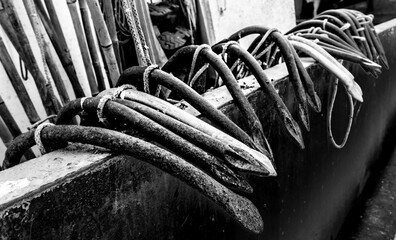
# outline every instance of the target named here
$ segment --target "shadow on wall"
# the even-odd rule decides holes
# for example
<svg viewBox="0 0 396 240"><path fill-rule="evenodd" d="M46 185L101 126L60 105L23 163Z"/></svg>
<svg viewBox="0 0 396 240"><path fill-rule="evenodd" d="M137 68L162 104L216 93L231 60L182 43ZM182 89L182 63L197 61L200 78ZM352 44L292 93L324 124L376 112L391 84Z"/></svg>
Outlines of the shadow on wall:
<svg viewBox="0 0 396 240"><path fill-rule="evenodd" d="M360 11L366 14L371 14L375 15L374 22L375 25L382 23L396 17L396 2L391 0L376 0L374 5L374 0L295 0L295 9L297 22L301 22L305 19L309 19L315 16L315 13L319 13L329 9L333 9L344 8L352 9Z"/></svg>

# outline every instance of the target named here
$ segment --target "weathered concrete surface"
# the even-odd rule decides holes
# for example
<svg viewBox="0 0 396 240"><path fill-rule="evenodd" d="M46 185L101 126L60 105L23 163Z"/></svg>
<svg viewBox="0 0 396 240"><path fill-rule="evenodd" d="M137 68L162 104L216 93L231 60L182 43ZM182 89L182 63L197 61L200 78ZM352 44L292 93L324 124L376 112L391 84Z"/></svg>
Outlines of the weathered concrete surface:
<svg viewBox="0 0 396 240"><path fill-rule="evenodd" d="M349 140L345 148L340 150L333 148L327 140L325 118L328 94L327 89L331 76L318 66L311 67L310 71L323 104L324 108L322 113L311 113L312 131L303 133L306 147L305 151L297 148L285 134L266 108L266 99L260 92L252 90L248 95L261 120L274 152L278 174L276 178L250 178L255 191L249 198L256 204L264 220L264 232L259 235L252 235L234 222L219 208L185 184L151 166L131 157L121 156L112 157L107 155L88 164L70 171L64 167L62 175L54 180L47 176L40 185L21 193L18 198L0 204L0 237L7 239L305 239L334 239L351 206L362 191L365 181L371 174L372 167L378 163L384 137L396 111L396 80L396 55L388 55L391 70L385 71L376 81L357 68L353 70L363 90L365 100L354 123ZM336 102L334 129L335 138L339 139L344 133L346 121L345 101L341 90ZM270 79L274 79L277 88L289 107L295 112L293 90L286 78L279 79L283 74L275 75L269 70L268 75ZM227 90L223 88L209 93L216 97L217 93L225 98L211 99L237 123L243 125L240 114L233 104L225 102L227 98L223 93ZM42 171L46 171L46 166L37 166L31 161L0 173L0 186L7 180L1 177L6 174L17 179L23 179L15 169L22 168L37 174ZM394 21L391 26L384 27L381 34L387 53L396 48ZM89 152L84 162L89 161L97 155ZM50 162L54 155L47 155L33 161L47 158ZM246 91L257 87L246 82ZM52 162L57 167L57 161Z"/></svg>
<svg viewBox="0 0 396 240"><path fill-rule="evenodd" d="M358 225L353 234L349 236L349 239L360 240L376 240L385 239L394 240L396 236L396 216L395 218L396 210L396 152L394 152L390 161L380 175L379 181L376 185L372 196L369 198L365 204L365 209L363 213L360 217Z"/></svg>

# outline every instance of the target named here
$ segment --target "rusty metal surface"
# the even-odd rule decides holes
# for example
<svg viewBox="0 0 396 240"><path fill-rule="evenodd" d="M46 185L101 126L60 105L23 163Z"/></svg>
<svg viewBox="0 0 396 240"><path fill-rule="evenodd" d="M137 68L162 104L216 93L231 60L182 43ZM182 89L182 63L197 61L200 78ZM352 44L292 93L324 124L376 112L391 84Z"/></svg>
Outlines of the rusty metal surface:
<svg viewBox="0 0 396 240"><path fill-rule="evenodd" d="M358 68L354 70L357 81L362 87L365 100L353 125L350 137L344 149L334 149L328 141L326 134L325 116L328 96L327 86L330 75L317 65L309 69L311 75L323 105L322 113L310 112L311 131L303 133L306 149L302 150L295 146L279 125L266 109L264 96L258 91L249 95L249 101L254 105L272 147L278 174L276 178L250 178L250 182L255 190L254 194L248 196L260 211L264 221L264 232L259 235L249 233L230 219L223 211L191 188L167 174L137 160L122 156L112 158L99 165L93 165L84 170L50 186L45 186L33 195L10 206L0 205L0 237L14 239L226 239L335 239L342 223L354 201L360 194L373 166L378 163L384 137L391 120L396 111L396 54L388 54L396 48L395 34L393 27L381 33L381 38L388 55L390 70L382 73L379 79L375 80L367 75ZM345 99L341 90L335 104L333 132L337 139L343 136L347 120ZM288 107L296 114L296 107L291 85L286 81L278 81L277 86ZM232 105L224 105L221 110L242 126L237 108Z"/></svg>

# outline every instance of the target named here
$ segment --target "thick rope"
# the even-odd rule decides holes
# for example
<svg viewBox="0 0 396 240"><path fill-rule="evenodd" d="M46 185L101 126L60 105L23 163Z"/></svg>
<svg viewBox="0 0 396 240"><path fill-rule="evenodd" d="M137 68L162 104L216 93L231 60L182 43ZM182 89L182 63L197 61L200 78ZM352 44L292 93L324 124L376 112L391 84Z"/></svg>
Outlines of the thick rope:
<svg viewBox="0 0 396 240"><path fill-rule="evenodd" d="M200 68L191 80L189 84L190 87L192 87L198 79L206 70L209 66L209 64L207 63L205 64L204 65L204 66Z"/></svg>
<svg viewBox="0 0 396 240"><path fill-rule="evenodd" d="M88 97L83 97L81 98L80 99L80 106L83 111L84 108L84 103Z"/></svg>
<svg viewBox="0 0 396 240"><path fill-rule="evenodd" d="M150 94L149 81L151 80L149 80L151 72L156 69L159 69L159 66L154 64L151 65L146 67L143 74L143 80L144 92ZM156 94L159 94L160 88L161 86L158 84L155 95Z"/></svg>
<svg viewBox="0 0 396 240"><path fill-rule="evenodd" d="M104 107L107 102L108 101L113 99L113 96L109 95L104 95L99 101L97 108L97 115L99 122L103 123L103 124L107 125L108 123L103 113Z"/></svg>
<svg viewBox="0 0 396 240"><path fill-rule="evenodd" d="M262 52L261 52L257 55L254 57L257 59L259 59L271 49L275 44L275 42L270 43Z"/></svg>
<svg viewBox="0 0 396 240"><path fill-rule="evenodd" d="M54 119L58 116L55 114L51 115L50 115L43 119L36 122L30 127L27 129L33 129L40 125L41 124L47 121L51 121L49 120Z"/></svg>
<svg viewBox="0 0 396 240"><path fill-rule="evenodd" d="M46 152L46 150L41 139L41 132L45 127L51 125L55 125L51 123L41 123L36 129L34 133L34 138L35 142L39 149L41 154L44 155Z"/></svg>
<svg viewBox="0 0 396 240"><path fill-rule="evenodd" d="M276 31L279 31L275 28L272 28L268 30L263 36L260 40L260 41L255 48L250 54L254 56L263 43L266 41L270 34L271 34Z"/></svg>
<svg viewBox="0 0 396 240"><path fill-rule="evenodd" d="M192 62L188 78L187 84L191 86L193 85L191 83L193 79L193 76L196 65L197 60L200 53L203 49L211 49L211 47L210 46L206 44L201 44L203 45L198 46L193 55ZM200 70L198 70L197 75L199 72L199 74L196 78L194 81L194 83L201 73L202 74L204 71L210 65L207 63L205 63L203 67L202 66Z"/></svg>
<svg viewBox="0 0 396 240"><path fill-rule="evenodd" d="M230 45L237 44L239 45L239 43L235 41L229 41L223 45L222 48L221 56L224 61L226 62L226 54Z"/></svg>
<svg viewBox="0 0 396 240"><path fill-rule="evenodd" d="M352 26L348 23L346 23L340 28L343 32L344 31L350 28Z"/></svg>
<svg viewBox="0 0 396 240"><path fill-rule="evenodd" d="M222 46L222 50L221 55L224 62L226 62L226 54L228 50L229 46L233 45L234 44L240 45L239 44L239 43L235 41L229 41ZM235 68L236 67L241 63L240 59L237 59L231 67L230 69L232 72Z"/></svg>
<svg viewBox="0 0 396 240"><path fill-rule="evenodd" d="M127 84L125 84L121 86L116 89L113 95L114 98L119 98L124 99L125 97L125 90L132 89L136 89L133 85Z"/></svg>
<svg viewBox="0 0 396 240"><path fill-rule="evenodd" d="M146 43L142 28L140 22L138 14L134 0L122 0L122 4L124 11L131 33L133 39L135 44L136 51L143 65L144 66L151 65L152 63L148 50L149 48Z"/></svg>
<svg viewBox="0 0 396 240"><path fill-rule="evenodd" d="M323 30L326 30L326 25L328 21L327 17L326 19L323 20L323 27L322 25Z"/></svg>
<svg viewBox="0 0 396 240"><path fill-rule="evenodd" d="M366 41L366 38L365 37L357 36L352 36L353 39L359 40L363 42L364 41Z"/></svg>

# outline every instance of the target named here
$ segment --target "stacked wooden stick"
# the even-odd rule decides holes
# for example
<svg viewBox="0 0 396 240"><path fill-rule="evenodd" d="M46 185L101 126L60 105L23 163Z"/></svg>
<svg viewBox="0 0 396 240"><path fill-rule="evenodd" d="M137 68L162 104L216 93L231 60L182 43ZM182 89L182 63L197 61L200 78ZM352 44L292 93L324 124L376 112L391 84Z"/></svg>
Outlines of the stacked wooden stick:
<svg viewBox="0 0 396 240"><path fill-rule="evenodd" d="M68 45L66 37L68 33L63 30L61 22L65 20L60 18L56 10L55 1L51 0L23 0L24 9L15 7L15 2L8 0L2 0L0 10L0 23L5 35L0 36L0 60L17 95L31 125L41 120L38 108L42 108L37 104L43 104L45 111L45 115L50 116L57 113L64 104L76 97L83 97L87 95L94 95L110 86L114 85L120 74L120 63L118 39L113 11L112 1L103 1L102 7L98 0L68 0L67 3L82 59L86 75L82 80L77 73L75 63L72 58L71 49L76 47ZM2 100L0 104L2 112L0 124L4 131L2 135L2 141L7 145L9 140L17 136L21 131L20 126L9 110L13 106L7 105ZM11 53L14 49L7 48L6 40L11 42L21 59L21 63L34 81L40 97L41 103L35 102L31 99L23 80L23 69L19 70L13 62ZM27 27L22 25L21 18L26 12L35 35L35 39L29 39L26 31ZM35 40L39 45L40 57L34 55L34 48L30 43ZM66 89L71 85L73 89ZM89 89L84 88L88 85Z"/></svg>

